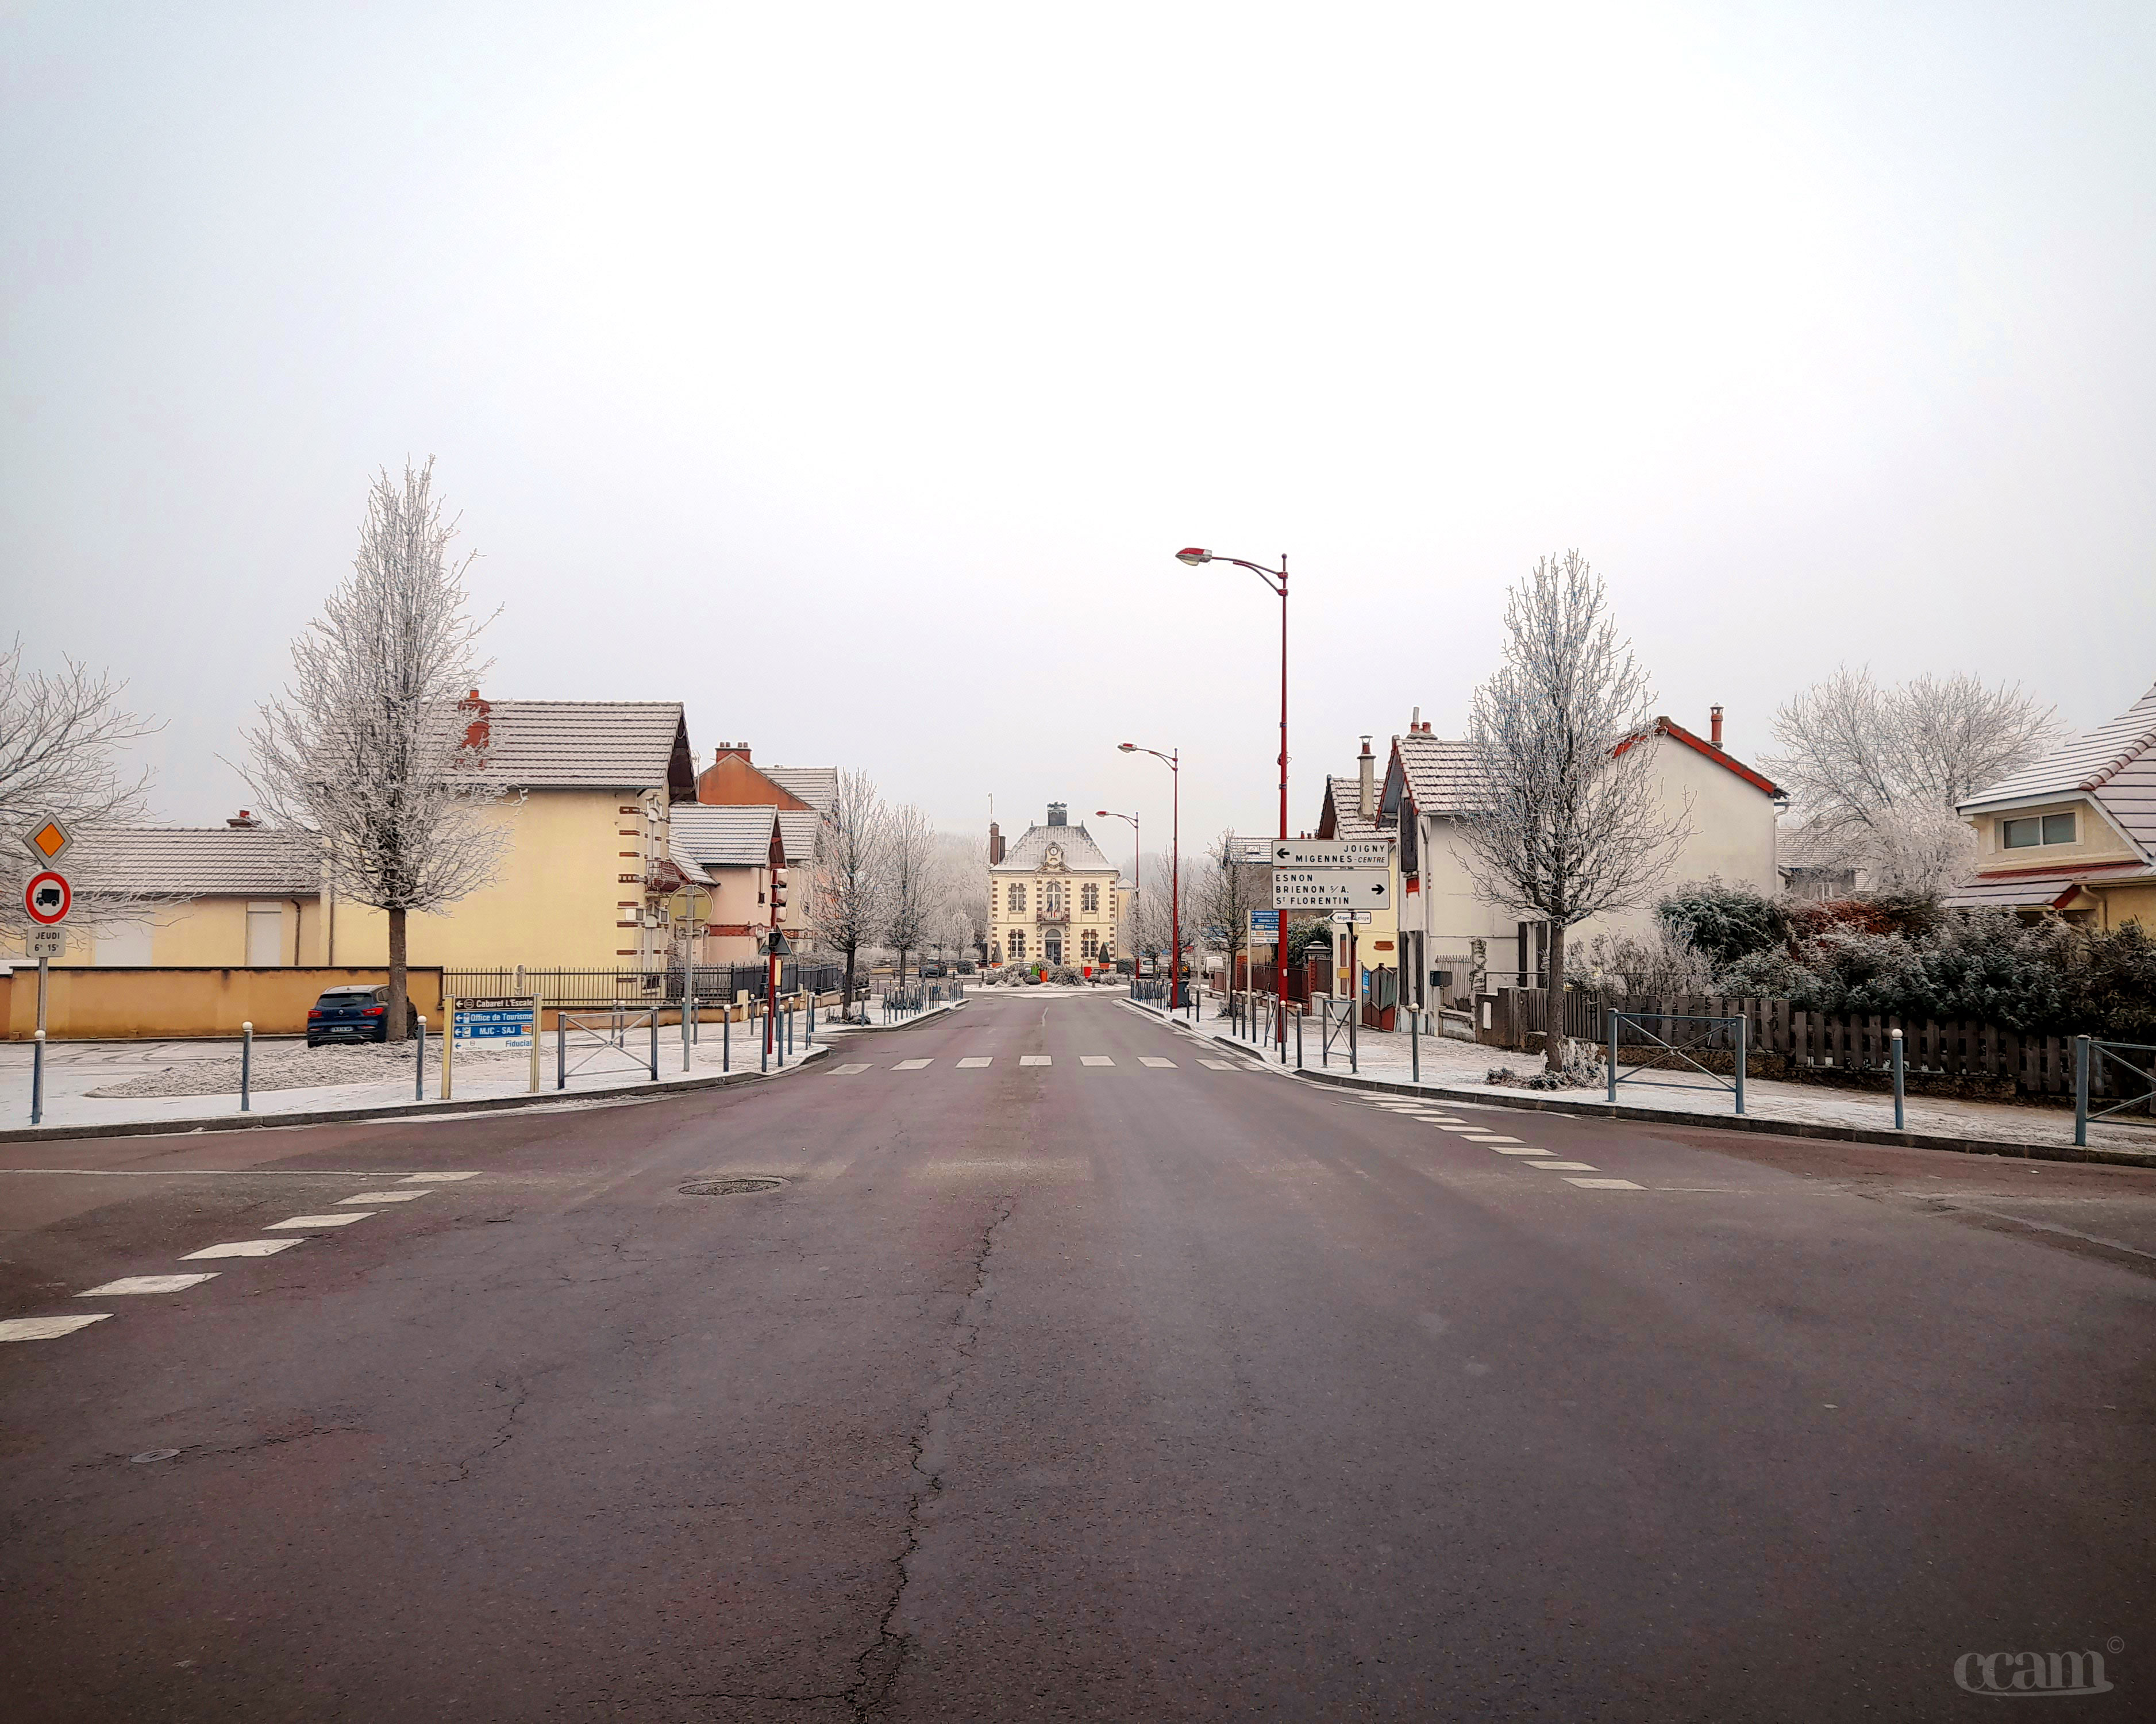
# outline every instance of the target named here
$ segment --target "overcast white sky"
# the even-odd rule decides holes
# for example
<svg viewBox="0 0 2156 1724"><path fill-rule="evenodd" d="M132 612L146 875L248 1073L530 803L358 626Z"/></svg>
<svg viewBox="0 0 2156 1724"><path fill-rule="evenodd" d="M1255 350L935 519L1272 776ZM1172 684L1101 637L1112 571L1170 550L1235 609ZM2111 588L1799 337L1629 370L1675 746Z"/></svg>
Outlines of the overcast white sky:
<svg viewBox="0 0 2156 1724"><path fill-rule="evenodd" d="M1050 798L1167 818L1166 774L1115 742L1183 749L1187 834L1272 824L1278 608L1248 573L1173 562L1179 545L1292 561L1296 825L1314 824L1322 774L1423 713L1452 734L1494 655L1504 587L1542 552L1579 546L1602 572L1670 715L1698 727L1721 700L1738 752L1759 751L1774 705L1843 660L2022 680L2082 726L2114 715L2156 680L2156 8L2143 4L1128 6L0 4L0 560L6 625L44 664L67 652L115 670L168 726L152 750L164 818L205 824L249 799L223 756L350 556L370 470L431 453L478 564L499 696L685 700L695 746L746 738L762 760L861 766L948 827L1022 826Z"/></svg>

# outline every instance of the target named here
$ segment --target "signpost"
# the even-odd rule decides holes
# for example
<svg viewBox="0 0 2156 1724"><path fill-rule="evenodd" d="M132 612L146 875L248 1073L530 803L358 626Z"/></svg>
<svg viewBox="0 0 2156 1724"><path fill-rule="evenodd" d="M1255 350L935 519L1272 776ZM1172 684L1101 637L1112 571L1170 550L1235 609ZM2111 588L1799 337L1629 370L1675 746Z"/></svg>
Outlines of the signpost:
<svg viewBox="0 0 2156 1724"><path fill-rule="evenodd" d="M1346 925L1368 924L1371 921L1373 912L1368 910L1355 909L1352 910L1336 910L1331 913L1330 921L1335 924Z"/></svg>
<svg viewBox="0 0 2156 1724"><path fill-rule="evenodd" d="M1281 867L1305 869L1389 870L1394 841L1388 838L1366 839L1281 840L1272 842L1270 859Z"/></svg>
<svg viewBox="0 0 2156 1724"><path fill-rule="evenodd" d="M531 1091L536 1092L541 1088L538 1026L541 1003L537 997L500 997L450 1000L446 1002L449 1034L443 1039L441 1099L452 1099L453 1067L459 1049L469 1055L529 1052Z"/></svg>
<svg viewBox="0 0 2156 1724"><path fill-rule="evenodd" d="M30 952L38 961L36 1030L42 1036L47 1027L48 981L50 959L65 954L65 934L58 926L67 918L72 908L72 889L66 877L49 867L33 875L24 886L24 908L36 926L32 931ZM63 853L72 840L58 821L48 819L26 836L25 842L33 854L49 861Z"/></svg>
<svg viewBox="0 0 2156 1724"><path fill-rule="evenodd" d="M1279 911L1276 909L1255 909L1250 911L1250 932L1254 936L1265 935L1276 937L1279 931Z"/></svg>
<svg viewBox="0 0 2156 1724"><path fill-rule="evenodd" d="M1286 911L1329 911L1337 909L1389 909L1389 871L1342 867L1303 868L1275 866L1273 889L1274 907Z"/></svg>

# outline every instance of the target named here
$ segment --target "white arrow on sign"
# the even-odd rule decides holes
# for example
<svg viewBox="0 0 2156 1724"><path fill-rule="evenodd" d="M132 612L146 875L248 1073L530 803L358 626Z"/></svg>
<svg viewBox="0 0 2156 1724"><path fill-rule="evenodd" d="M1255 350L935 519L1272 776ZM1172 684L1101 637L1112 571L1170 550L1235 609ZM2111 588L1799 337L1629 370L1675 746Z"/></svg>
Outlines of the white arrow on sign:
<svg viewBox="0 0 2156 1724"><path fill-rule="evenodd" d="M1332 912L1330 919L1334 924L1368 924L1372 919L1372 912L1368 910L1337 910Z"/></svg>
<svg viewBox="0 0 2156 1724"><path fill-rule="evenodd" d="M1327 869L1385 869L1389 866L1393 842L1391 839L1348 839L1274 841L1270 858L1278 866Z"/></svg>
<svg viewBox="0 0 2156 1724"><path fill-rule="evenodd" d="M1275 868L1272 897L1276 907L1291 910L1384 909L1390 907L1389 873L1363 870L1324 869L1290 869Z"/></svg>

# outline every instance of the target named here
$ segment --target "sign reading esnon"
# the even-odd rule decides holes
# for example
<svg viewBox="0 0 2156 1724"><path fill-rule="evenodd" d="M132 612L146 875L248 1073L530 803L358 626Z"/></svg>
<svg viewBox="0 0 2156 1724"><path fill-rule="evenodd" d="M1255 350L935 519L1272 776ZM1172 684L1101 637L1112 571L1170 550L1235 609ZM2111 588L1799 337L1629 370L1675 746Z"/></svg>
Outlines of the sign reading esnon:
<svg viewBox="0 0 2156 1724"><path fill-rule="evenodd" d="M1291 911L1348 909L1383 910L1390 907L1389 871L1330 868L1305 869L1276 866L1273 877L1273 898L1276 909Z"/></svg>

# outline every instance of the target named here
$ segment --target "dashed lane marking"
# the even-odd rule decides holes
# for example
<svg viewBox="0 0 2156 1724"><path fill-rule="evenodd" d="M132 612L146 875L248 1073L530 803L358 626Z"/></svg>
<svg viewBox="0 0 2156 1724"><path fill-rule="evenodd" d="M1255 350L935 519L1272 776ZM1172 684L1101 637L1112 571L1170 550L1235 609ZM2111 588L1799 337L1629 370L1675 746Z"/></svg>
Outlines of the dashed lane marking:
<svg viewBox="0 0 2156 1724"><path fill-rule="evenodd" d="M305 1242L301 1238L255 1239L222 1243L187 1255L179 1260L203 1260L226 1258L245 1258L266 1257Z"/></svg>
<svg viewBox="0 0 2156 1724"><path fill-rule="evenodd" d="M1593 1172L1598 1171L1593 1164L1562 1161L1533 1161L1525 1164L1540 1171L1551 1171Z"/></svg>
<svg viewBox="0 0 2156 1724"><path fill-rule="evenodd" d="M1235 1062L1204 1059L1200 1059L1198 1063L1206 1069L1217 1071L1235 1071L1245 1069Z"/></svg>
<svg viewBox="0 0 2156 1724"><path fill-rule="evenodd" d="M976 1056L960 1059L957 1063L958 1070L972 1070L986 1069L991 1066L993 1056Z"/></svg>
<svg viewBox="0 0 2156 1724"><path fill-rule="evenodd" d="M80 1298L161 1294L177 1291L217 1277L218 1271L184 1274L123 1277L74 1296Z"/></svg>
<svg viewBox="0 0 2156 1724"><path fill-rule="evenodd" d="M1517 1143L1522 1141L1512 1137L1471 1130L1462 1133L1466 1141L1493 1145Z"/></svg>
<svg viewBox="0 0 2156 1724"><path fill-rule="evenodd" d="M406 1176L403 1183L439 1183L466 1181L480 1176L474 1172L439 1172L416 1173Z"/></svg>
<svg viewBox="0 0 2156 1724"><path fill-rule="evenodd" d="M1176 1062L1158 1056L1140 1056L1140 1064L1144 1067L1154 1069L1176 1069Z"/></svg>
<svg viewBox="0 0 2156 1724"><path fill-rule="evenodd" d="M1638 1190L1645 1188L1634 1182L1618 1178L1568 1177L1566 1182L1578 1187L1593 1189L1627 1190Z"/></svg>
<svg viewBox="0 0 2156 1724"><path fill-rule="evenodd" d="M1112 1057L1103 1055L1081 1056L1081 1065L1087 1067L1112 1067L1115 1063Z"/></svg>
<svg viewBox="0 0 2156 1724"><path fill-rule="evenodd" d="M343 1227L369 1218L372 1212L357 1212L346 1213L300 1215L269 1225L269 1230L323 1229Z"/></svg>
<svg viewBox="0 0 2156 1724"><path fill-rule="evenodd" d="M0 1321L0 1342L21 1342L57 1338L109 1318L111 1313L102 1313Z"/></svg>
<svg viewBox="0 0 2156 1724"><path fill-rule="evenodd" d="M1548 1155L1549 1152L1527 1146L1493 1145L1489 1146L1496 1152L1502 1155L1519 1157L1539 1157Z"/></svg>
<svg viewBox="0 0 2156 1724"><path fill-rule="evenodd" d="M1047 1067L1052 1065L1052 1056L1035 1054L1021 1055L1019 1064L1024 1067Z"/></svg>
<svg viewBox="0 0 2156 1724"><path fill-rule="evenodd" d="M360 1205L403 1203L418 1200L434 1193L427 1189L413 1191L398 1191L364 1193L340 1200L341 1205Z"/></svg>
<svg viewBox="0 0 2156 1724"><path fill-rule="evenodd" d="M855 1075L871 1070L873 1065L865 1063L856 1063L840 1065L834 1068L832 1075Z"/></svg>
<svg viewBox="0 0 2156 1724"><path fill-rule="evenodd" d="M891 1068L894 1071L911 1071L926 1069L933 1063L932 1058L908 1060L898 1062Z"/></svg>

